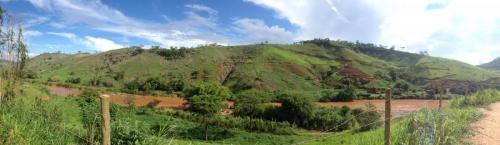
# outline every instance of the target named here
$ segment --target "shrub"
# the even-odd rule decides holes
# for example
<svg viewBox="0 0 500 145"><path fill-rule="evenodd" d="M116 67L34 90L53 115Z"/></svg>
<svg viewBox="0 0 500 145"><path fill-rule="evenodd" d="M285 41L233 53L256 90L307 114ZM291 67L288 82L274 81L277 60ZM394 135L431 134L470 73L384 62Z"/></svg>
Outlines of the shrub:
<svg viewBox="0 0 500 145"><path fill-rule="evenodd" d="M79 84L81 82L81 78L77 77L75 78L69 78L65 81L66 83Z"/></svg>
<svg viewBox="0 0 500 145"><path fill-rule="evenodd" d="M117 72L113 75L113 79L117 81L123 80L124 78L124 73L122 70L121 72Z"/></svg>
<svg viewBox="0 0 500 145"><path fill-rule="evenodd" d="M111 126L112 135L113 135L111 140L112 144L123 145L137 145L141 144L141 142L145 140L146 136L147 135L143 132L147 132L142 127L146 125L135 123L136 124L127 123L129 122L118 121L117 123L113 123Z"/></svg>
<svg viewBox="0 0 500 145"><path fill-rule="evenodd" d="M209 83L195 83L191 85L183 90L183 93L185 97L189 99L190 97L198 95L211 95L219 97L226 99L230 97L231 95L231 93L227 87Z"/></svg>
<svg viewBox="0 0 500 145"><path fill-rule="evenodd" d="M315 110L315 105L313 100L311 97L301 94L293 93L289 93L287 94L283 94L281 97L281 101L282 105L280 109L280 113L282 118L296 124L300 125L304 125L314 116Z"/></svg>
<svg viewBox="0 0 500 145"><path fill-rule="evenodd" d="M237 116L247 116L255 118L262 118L264 114L266 107L264 103L268 102L269 99L268 95L262 92L255 90L246 90L248 91L241 92L237 97L235 101L234 108L234 114Z"/></svg>
<svg viewBox="0 0 500 145"><path fill-rule="evenodd" d="M338 108L340 107L321 107L317 112L314 117L311 120L306 127L306 128L311 129L313 129L325 131L340 131L353 128L357 125L356 119L353 119L354 117L350 108L346 107Z"/></svg>
<svg viewBox="0 0 500 145"><path fill-rule="evenodd" d="M333 89L329 89L321 91L321 96L319 101L322 102L329 102L334 100L337 94Z"/></svg>
<svg viewBox="0 0 500 145"><path fill-rule="evenodd" d="M156 54L161 56L167 59L168 60L170 60L184 57L192 51L188 49L183 47L179 48L179 49L175 47L171 47L170 49L166 49L157 47L152 47L152 49L150 49L150 52L156 53Z"/></svg>
<svg viewBox="0 0 500 145"><path fill-rule="evenodd" d="M182 91L185 87L186 85L184 81L182 80L173 80L169 82L167 86L168 86L168 90L171 91Z"/></svg>
<svg viewBox="0 0 500 145"><path fill-rule="evenodd" d="M381 124L380 120L379 122L381 115L376 111L376 107L373 104L369 103L368 103L366 107L366 110L358 109L354 109L353 111L354 117L355 115L360 127L358 130L359 131L365 131L379 127Z"/></svg>
<svg viewBox="0 0 500 145"><path fill-rule="evenodd" d="M350 85L349 85L340 92L339 93L332 101L351 101L356 98L357 98L357 94L356 89L354 86Z"/></svg>
<svg viewBox="0 0 500 145"><path fill-rule="evenodd" d="M37 79L38 77L37 73L33 71L27 71L23 73L23 78L32 79Z"/></svg>
<svg viewBox="0 0 500 145"><path fill-rule="evenodd" d="M141 87L142 84L140 83L139 82L136 78L135 80L130 81L124 84L124 91L129 92L138 92Z"/></svg>
<svg viewBox="0 0 500 145"><path fill-rule="evenodd" d="M47 81L50 82L58 82L60 79L60 77L56 76L53 76L49 77Z"/></svg>

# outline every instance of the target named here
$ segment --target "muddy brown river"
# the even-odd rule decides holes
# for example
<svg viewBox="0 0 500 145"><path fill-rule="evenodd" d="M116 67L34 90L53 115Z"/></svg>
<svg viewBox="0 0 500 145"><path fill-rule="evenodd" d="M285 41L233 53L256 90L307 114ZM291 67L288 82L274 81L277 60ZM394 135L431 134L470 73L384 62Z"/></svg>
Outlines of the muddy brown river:
<svg viewBox="0 0 500 145"><path fill-rule="evenodd" d="M171 96L158 96L138 95L122 93L111 93L111 102L113 102L122 105L127 105L132 103L137 106L144 106L154 101L158 102L154 108L172 108L181 109L185 108L186 101L183 98ZM426 107L431 108L438 108L439 104L439 100L412 99L396 99L391 101L393 117L399 117L407 115L413 112L419 111L421 109ZM355 100L350 102L319 102L318 104L321 106L338 106L336 107L347 106L353 108L364 108L368 103L372 103L376 107L377 111L383 113L385 100ZM60 96L78 96L81 92L80 90L73 88L69 88L58 86L48 86L48 91L52 94ZM448 104L448 100L443 100L442 105L445 106ZM231 106L235 103L229 101L227 105ZM280 103L272 103L278 105Z"/></svg>

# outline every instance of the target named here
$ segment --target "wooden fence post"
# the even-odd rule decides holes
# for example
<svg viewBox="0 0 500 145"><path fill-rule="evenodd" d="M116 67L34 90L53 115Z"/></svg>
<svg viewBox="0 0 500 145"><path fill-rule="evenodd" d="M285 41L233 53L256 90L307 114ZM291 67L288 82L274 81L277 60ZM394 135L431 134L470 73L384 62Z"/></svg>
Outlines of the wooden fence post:
<svg viewBox="0 0 500 145"><path fill-rule="evenodd" d="M102 122L101 127L102 131L102 145L111 145L110 122L109 104L109 100L110 96L108 95L100 95L102 114Z"/></svg>
<svg viewBox="0 0 500 145"><path fill-rule="evenodd" d="M442 96L443 94L441 88L439 91L438 89L439 101L439 109L443 108L442 107Z"/></svg>
<svg viewBox="0 0 500 145"><path fill-rule="evenodd" d="M386 145L390 145L391 143L390 139L391 137L390 125L391 117L391 97L392 91L391 93L391 88L387 88L385 94L385 123L384 128L385 126L384 133L384 144Z"/></svg>

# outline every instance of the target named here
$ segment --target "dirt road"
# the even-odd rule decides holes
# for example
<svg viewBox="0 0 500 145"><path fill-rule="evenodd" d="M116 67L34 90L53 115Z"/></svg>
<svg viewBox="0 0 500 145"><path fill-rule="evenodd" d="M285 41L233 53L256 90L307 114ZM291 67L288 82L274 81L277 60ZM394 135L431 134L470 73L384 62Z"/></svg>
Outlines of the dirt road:
<svg viewBox="0 0 500 145"><path fill-rule="evenodd" d="M469 141L469 142L476 145L500 145L500 102L496 102L498 103L491 104L489 108L487 109L481 108L480 110L485 116L478 121L476 122L472 125L474 136L473 135Z"/></svg>

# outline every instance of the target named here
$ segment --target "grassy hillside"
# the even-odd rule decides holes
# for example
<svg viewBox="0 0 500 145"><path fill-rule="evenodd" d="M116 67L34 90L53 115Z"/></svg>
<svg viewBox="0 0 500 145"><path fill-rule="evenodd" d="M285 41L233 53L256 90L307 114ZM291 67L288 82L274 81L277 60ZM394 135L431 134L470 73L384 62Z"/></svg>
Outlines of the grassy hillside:
<svg viewBox="0 0 500 145"><path fill-rule="evenodd" d="M495 59L490 62L479 65L479 67L480 67L493 70L500 70L500 58L497 58Z"/></svg>
<svg viewBox="0 0 500 145"><path fill-rule="evenodd" d="M267 44L234 46L207 46L191 49L153 49L127 48L94 54L87 54L83 53L75 54L46 53L32 58L27 65L28 72L35 75L29 78L42 82L71 83L78 85L91 85L104 86L117 89L121 89L129 82L133 81L144 82L151 78L168 82L179 81L189 84L193 82L202 81L217 83L227 86L235 92L254 88L266 91L316 91L329 88L341 88L345 85L353 82L360 88L364 89L385 87L389 81L389 74L396 72L407 82L416 86L425 85L425 80L446 76L454 80L463 80L480 81L500 76L498 73L457 61L453 60L403 52L385 48L371 44L353 43L341 41L312 40L290 45Z"/></svg>

